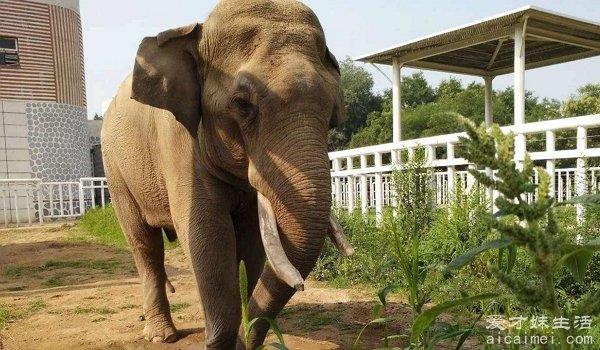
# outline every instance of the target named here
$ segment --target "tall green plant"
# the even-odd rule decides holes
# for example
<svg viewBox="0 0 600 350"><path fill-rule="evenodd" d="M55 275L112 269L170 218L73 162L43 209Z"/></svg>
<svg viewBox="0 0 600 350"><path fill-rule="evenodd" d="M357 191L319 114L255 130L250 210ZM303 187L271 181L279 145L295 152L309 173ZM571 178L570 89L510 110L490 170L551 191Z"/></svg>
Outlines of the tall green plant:
<svg viewBox="0 0 600 350"><path fill-rule="evenodd" d="M414 159L393 173L394 184L397 206L384 218L382 231L390 235L395 254L394 260L400 271L401 283L385 287L379 292L380 306L374 309L374 316L378 316L369 324L381 324L385 326L384 348L388 348L390 339L409 336L405 335L387 335L387 323L395 317L383 317L387 294L402 286L407 293L409 302L416 316L413 322L409 348L420 349L434 349L440 341L460 337L457 349L461 348L473 328L462 328L458 326L443 328L431 327L435 320L440 314L448 309L478 301L493 295L467 296L438 305L425 311L424 306L431 298L432 292L436 284L437 276L428 272L433 266L424 253L423 244L428 235L432 235L432 229L436 214L436 208L432 169L428 168L423 150L416 151ZM359 344L360 334L355 344Z"/></svg>
<svg viewBox="0 0 600 350"><path fill-rule="evenodd" d="M391 237L395 253L395 259L399 266L403 278L403 282L408 292L409 303L416 313L420 313L424 304L430 300L431 292L426 283L428 265L423 256L421 246L422 242L431 229L435 216L435 200L432 183L432 171L426 167L426 162L423 150L415 152L414 160L408 163L401 169L394 171L393 178L397 205L392 214L387 217L383 224L383 230L388 232Z"/></svg>
<svg viewBox="0 0 600 350"><path fill-rule="evenodd" d="M532 180L535 171L533 163L528 155L520 165L514 161L514 138L512 134L504 135L497 125L488 130L483 125L478 128L472 123L465 120L469 138L462 139L467 159L480 167L488 167L497 172L497 179L475 170L469 171L480 183L496 190L502 195L494 201L499 210L493 217L490 226L500 234L499 238L485 243L461 255L448 266L448 272L462 267L472 261L475 256L490 249L523 249L531 258L534 264L521 276L516 276L505 266L488 265L489 272L510 291L511 295L523 305L546 312L557 318L568 316L585 315L593 316L600 313L600 289L592 290L572 308L558 304L558 292L555 287L555 275L560 266L566 266L577 280L582 280L586 268L595 251L600 250L600 238L582 244L569 241L561 234L554 212L555 200L549 195L549 177L544 169L538 168L539 185L534 184ZM571 348L566 340L572 331L561 329L557 330L562 350ZM589 196L577 198L574 202L584 204L597 202L599 197ZM530 195L536 200L529 202L525 199Z"/></svg>
<svg viewBox="0 0 600 350"><path fill-rule="evenodd" d="M241 303L241 325L244 332L244 344L247 350L248 349L249 339L252 329L257 322L262 321L268 323L270 328L277 337L279 342L280 343L271 343L267 345L262 345L256 348L256 350L261 350L266 349L267 346L280 350L288 350L284 341L283 334L275 320L265 317L260 317L249 320L248 297L248 284L246 268L243 259L239 265L239 284Z"/></svg>

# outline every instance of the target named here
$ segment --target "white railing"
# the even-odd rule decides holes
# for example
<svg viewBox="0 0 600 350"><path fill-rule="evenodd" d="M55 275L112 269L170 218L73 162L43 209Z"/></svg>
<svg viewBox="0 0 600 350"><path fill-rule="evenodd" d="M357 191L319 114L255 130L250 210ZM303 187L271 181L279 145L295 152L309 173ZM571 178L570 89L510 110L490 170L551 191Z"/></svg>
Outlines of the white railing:
<svg viewBox="0 0 600 350"><path fill-rule="evenodd" d="M458 183L469 189L474 180L465 169L471 165L463 158L455 157L455 150L463 133L456 133L339 151L329 153L331 164L332 188L332 197L334 205L346 208L351 211L360 206L365 214L369 208L374 208L379 217L382 212L383 206L393 204L394 199L390 191L389 175L393 170L402 166L401 159L412 159L416 149L424 147L428 166L435 169L434 182L437 203L445 204ZM512 132L517 135L545 134L545 150L529 153L531 159L538 162L545 161L545 167L551 176L551 188L558 201L567 200L576 195L585 193L592 189L599 190L600 178L600 168L587 168L585 159L600 157L600 148L589 148L587 142L587 129L600 127L600 115L585 116L537 122L514 126L502 127L503 132ZM556 132L569 131L576 131L577 136L576 149L556 150ZM556 169L556 161L576 159L576 168ZM438 154L445 155L438 158ZM362 191L363 186L367 191Z"/></svg>
<svg viewBox="0 0 600 350"><path fill-rule="evenodd" d="M70 219L80 217L89 209L98 206L104 207L110 200L106 178L82 178L77 182L43 182L38 179L0 179L0 209L2 213L0 217L4 222L4 227L25 225L42 224L49 221L53 222L60 219Z"/></svg>

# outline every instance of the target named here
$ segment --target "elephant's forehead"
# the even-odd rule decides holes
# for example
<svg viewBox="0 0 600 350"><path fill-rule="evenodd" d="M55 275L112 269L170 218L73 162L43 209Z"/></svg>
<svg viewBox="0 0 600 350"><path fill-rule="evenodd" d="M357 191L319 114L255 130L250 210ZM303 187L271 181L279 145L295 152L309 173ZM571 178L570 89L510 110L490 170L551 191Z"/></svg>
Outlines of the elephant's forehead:
<svg viewBox="0 0 600 350"><path fill-rule="evenodd" d="M320 22L312 10L300 2L295 0L222 0L215 8L206 22L227 20L229 25L233 25L236 21L246 18L251 18L255 20L261 20L273 23L280 22L290 24L296 23L300 25L306 25L321 28Z"/></svg>

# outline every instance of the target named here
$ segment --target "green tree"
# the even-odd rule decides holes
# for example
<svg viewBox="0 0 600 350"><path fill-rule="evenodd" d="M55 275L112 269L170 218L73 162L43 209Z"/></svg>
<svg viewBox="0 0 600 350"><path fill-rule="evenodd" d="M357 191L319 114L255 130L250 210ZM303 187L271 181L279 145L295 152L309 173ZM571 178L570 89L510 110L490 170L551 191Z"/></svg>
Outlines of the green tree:
<svg viewBox="0 0 600 350"><path fill-rule="evenodd" d="M403 77L401 86L402 94L402 108L411 107L415 107L419 105L426 104L434 101L436 97L434 89L429 85L422 72L416 72L411 75Z"/></svg>
<svg viewBox="0 0 600 350"><path fill-rule="evenodd" d="M366 125L363 127L356 133L352 135L349 145L350 148L354 148L377 144L387 143L392 141L392 104L391 99L385 98L382 103L382 107L380 111L375 111L369 114L367 118Z"/></svg>
<svg viewBox="0 0 600 350"><path fill-rule="evenodd" d="M564 115L569 117L576 116L580 116L600 113L600 84L588 84L577 89L577 94L569 98L563 105L563 111Z"/></svg>
<svg viewBox="0 0 600 350"><path fill-rule="evenodd" d="M365 125L368 115L372 112L380 109L381 102L381 98L377 95L373 93L373 79L370 73L363 68L356 65L350 58L346 58L344 61L340 62L341 80L341 85L344 92L344 96L347 109L347 118L346 122L336 128L336 131L330 132L329 139L329 145L330 149L339 149L345 147L353 134Z"/></svg>
<svg viewBox="0 0 600 350"><path fill-rule="evenodd" d="M450 98L454 97L458 94L463 91L462 84L460 80L454 77L450 77L449 79L442 80L436 89L436 96L438 99L445 98Z"/></svg>

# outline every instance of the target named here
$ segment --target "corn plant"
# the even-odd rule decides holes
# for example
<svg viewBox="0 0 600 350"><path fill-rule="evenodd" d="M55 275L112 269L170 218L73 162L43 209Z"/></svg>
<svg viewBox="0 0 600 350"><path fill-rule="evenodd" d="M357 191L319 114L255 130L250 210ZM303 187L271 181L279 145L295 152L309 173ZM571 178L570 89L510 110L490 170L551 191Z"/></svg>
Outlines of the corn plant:
<svg viewBox="0 0 600 350"><path fill-rule="evenodd" d="M436 211L432 182L432 171L427 168L423 150L417 150L414 159L393 174L397 205L393 212L385 217L382 230L391 237L394 254L392 264L398 267L402 280L395 284L388 285L379 292L379 302L373 309L373 320L364 326L354 343L352 349L356 350L360 348L360 337L369 326L375 325L384 326L383 349L390 349L389 344L391 339L406 338L410 340L409 348L418 349L434 349L440 341L460 337L456 349L460 349L468 336L472 333L475 325L465 328L455 325L446 328L432 327L436 318L443 312L451 308L467 304L497 295L468 296L441 304L424 311L424 305L431 300L431 295L435 285L435 276L428 273L432 268L424 255L422 244L427 235L431 234ZM396 318L395 316L385 316L385 310L387 295L401 288L408 293L408 301L416 316L413 322L411 334L388 335L388 323Z"/></svg>
<svg viewBox="0 0 600 350"><path fill-rule="evenodd" d="M512 134L504 135L497 125L488 130L483 126L478 128L471 122L464 120L469 138L462 138L466 159L480 167L488 167L497 172L497 179L475 170L470 171L479 183L492 188L502 194L494 201L499 210L491 218L491 227L500 234L498 238L487 242L461 255L449 264L446 271L449 273L470 263L478 254L492 249L513 252L508 254L504 265L488 265L489 272L509 291L510 296L516 299L524 306L545 312L555 317L582 315L594 316L600 314L600 288L593 289L573 307L569 308L558 303L558 292L555 287L555 275L560 267L566 266L577 281L582 281L587 267L594 253L600 249L600 238L581 244L569 241L561 233L553 212L556 202L549 192L549 177L544 169L538 168L539 184L533 184L534 166L528 155L520 165L514 161L514 138ZM534 263L525 276L517 276L510 272L517 249L524 250L531 258ZM588 195L576 198L569 203L583 205L600 203L599 195ZM557 329L561 349L572 349L566 341L569 331L562 329ZM533 201L527 202L527 196L534 197Z"/></svg>
<svg viewBox="0 0 600 350"><path fill-rule="evenodd" d="M260 317L249 320L248 299L248 284L246 268L243 259L239 265L239 284L241 303L241 323L244 334L244 343L246 348L248 349L249 339L253 326L259 321L263 321L268 323L270 328L277 337L279 342L280 343L271 343L267 345L262 345L255 349L260 350L265 349L269 346L276 349L283 350L288 350L285 344L281 330L275 320L265 317Z"/></svg>

